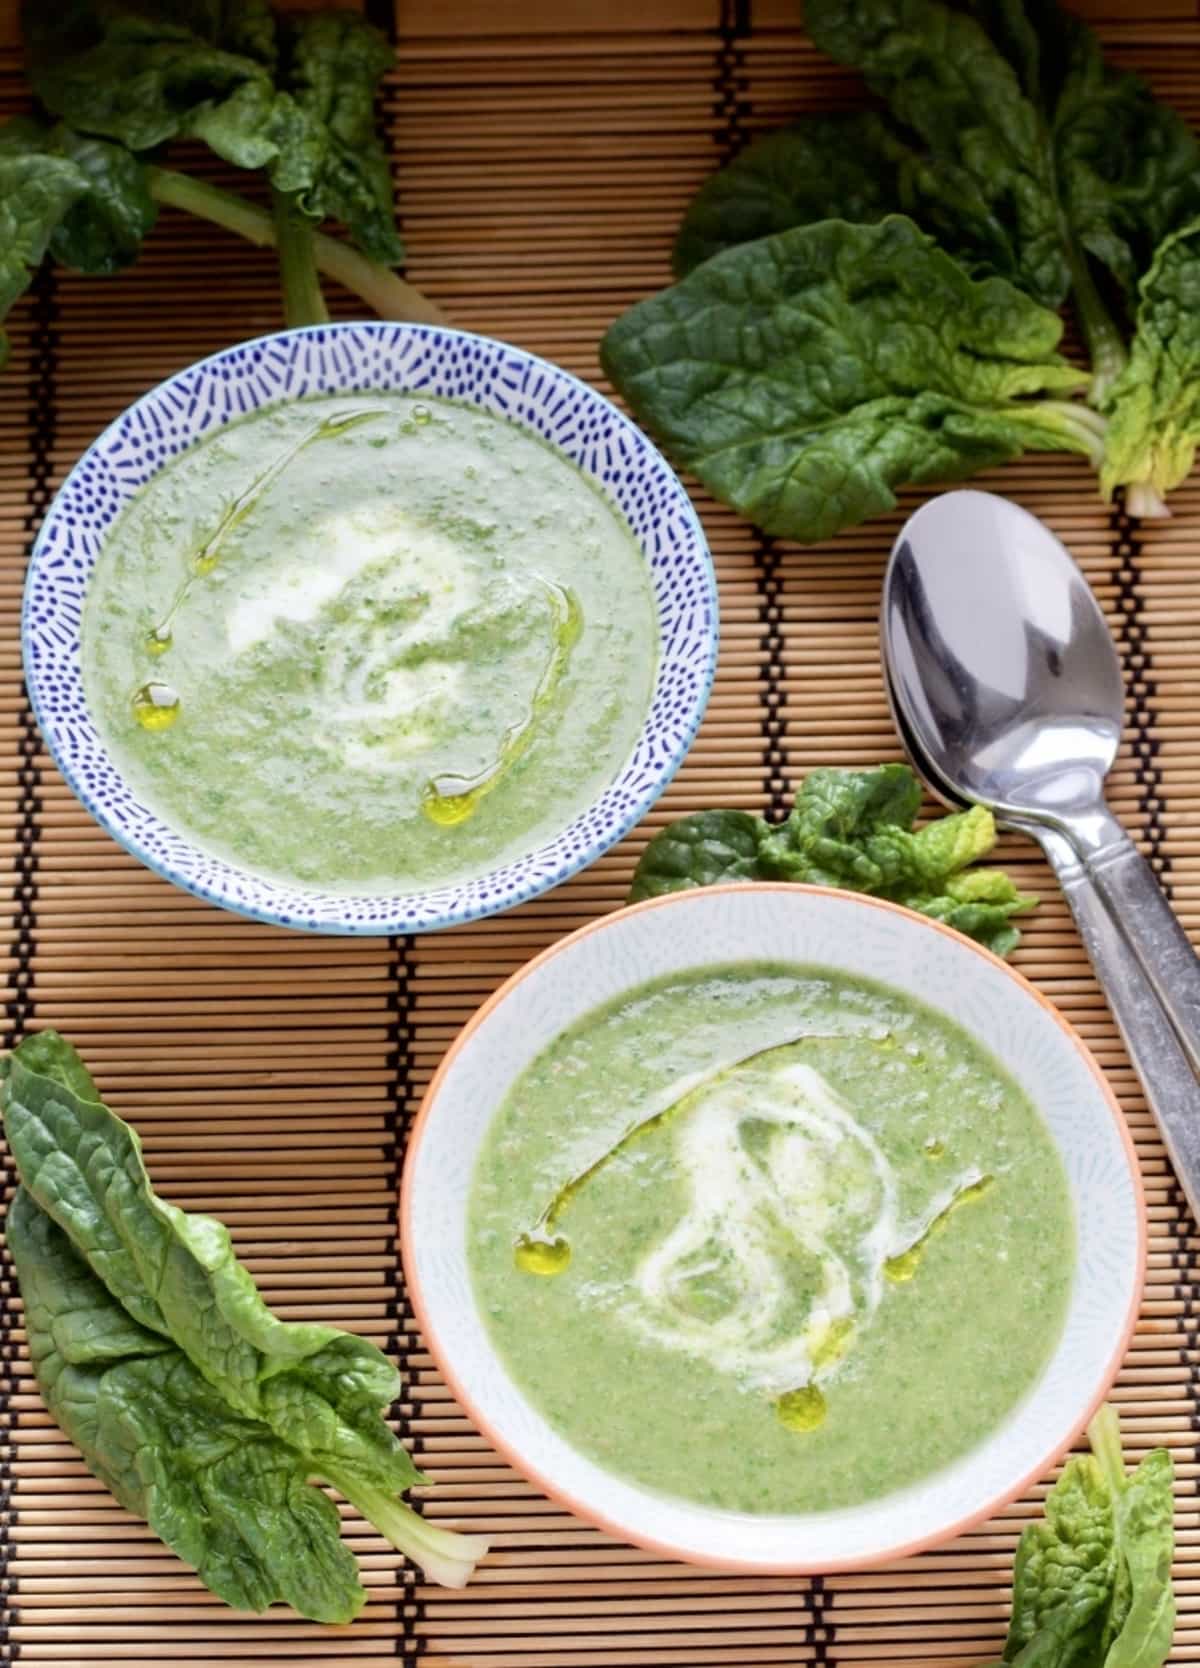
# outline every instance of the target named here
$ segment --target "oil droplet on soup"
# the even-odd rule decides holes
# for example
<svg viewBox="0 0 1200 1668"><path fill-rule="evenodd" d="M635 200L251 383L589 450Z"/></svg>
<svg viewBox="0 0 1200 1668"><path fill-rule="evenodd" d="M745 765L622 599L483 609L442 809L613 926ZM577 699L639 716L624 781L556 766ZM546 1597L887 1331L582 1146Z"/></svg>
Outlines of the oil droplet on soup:
<svg viewBox="0 0 1200 1668"><path fill-rule="evenodd" d="M807 1385L787 1392L778 1399L775 1405L778 1420L789 1430L802 1433L814 1430L824 1423L827 1407L825 1396L816 1385Z"/></svg>
<svg viewBox="0 0 1200 1668"><path fill-rule="evenodd" d="M164 683L151 681L144 684L132 696L133 713L139 725L147 731L163 731L175 723L180 709L179 697L172 687Z"/></svg>
<svg viewBox="0 0 1200 1668"><path fill-rule="evenodd" d="M514 1262L522 1272L547 1277L556 1275L564 1271L569 1264L571 1256L570 1242L562 1235L550 1239L526 1232L521 1234L514 1244Z"/></svg>

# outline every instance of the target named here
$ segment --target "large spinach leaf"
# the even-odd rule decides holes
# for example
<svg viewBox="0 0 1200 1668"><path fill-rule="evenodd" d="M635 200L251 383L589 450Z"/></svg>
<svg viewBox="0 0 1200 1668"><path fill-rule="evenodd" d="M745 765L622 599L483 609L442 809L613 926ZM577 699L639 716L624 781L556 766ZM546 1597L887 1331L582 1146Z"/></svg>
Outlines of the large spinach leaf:
<svg viewBox="0 0 1200 1668"><path fill-rule="evenodd" d="M1093 260L1132 298L1140 275L1164 234L1200 210L1200 143L1176 113L1154 99L1139 78L1106 65L1093 33L1049 0L962 0L807 0L805 20L815 42L840 61L859 67L907 131L917 135L935 162L959 169L989 206L1000 241L994 247L998 270L1049 307L1073 294L1102 391L1123 361L1122 338L1094 281ZM955 189L950 180L938 198L952 218ZM968 226L978 217L974 195L966 198Z"/></svg>
<svg viewBox="0 0 1200 1668"><path fill-rule="evenodd" d="M135 1133L104 1105L74 1049L54 1032L32 1037L4 1061L4 1129L21 1175L25 1250L17 1265L30 1311L50 1316L39 1379L55 1412L120 1499L139 1512L229 1601L260 1607L279 1595L317 1619L346 1619L347 1588L337 1573L349 1556L323 1545L321 1523L337 1525L323 1496L297 1493L313 1475L333 1485L434 1580L461 1586L484 1549L483 1543L430 1526L397 1496L421 1479L409 1455L379 1413L400 1389L394 1366L369 1341L327 1326L283 1323L268 1311L249 1274L236 1260L223 1224L178 1210L152 1193ZM111 1383L60 1381L60 1363L81 1369L93 1344L121 1370ZM229 1527L239 1521L251 1550L242 1549ZM280 1564L291 1541L297 1569Z"/></svg>
<svg viewBox="0 0 1200 1668"><path fill-rule="evenodd" d="M1190 473L1200 437L1200 223L1198 219L1165 239L1141 284L1137 326L1128 363L1108 393L1105 408L1109 418L1101 480L1106 494L1126 486L1133 512L1143 514L1147 500L1153 504Z"/></svg>
<svg viewBox="0 0 1200 1668"><path fill-rule="evenodd" d="M652 838L636 870L629 901L720 882L777 880L842 887L897 901L950 925L1002 955L1012 950L1020 937L1011 917L1034 906L1034 897L1020 893L1002 870L970 868L995 844L995 821L982 807L943 817L914 832L922 792L909 767L894 763L863 771L816 769L805 778L786 823L776 826L741 810L698 812L673 822Z"/></svg>
<svg viewBox="0 0 1200 1668"><path fill-rule="evenodd" d="M887 100L897 120L937 158L955 164L972 181L991 213L997 251L1004 250L1002 271L1045 306L1058 306L1068 292L1071 274L1056 197L1052 158L1036 108L1024 94L1018 73L973 16L939 0L807 0L804 22L815 43L837 60L861 69L870 87Z"/></svg>
<svg viewBox="0 0 1200 1668"><path fill-rule="evenodd" d="M309 1483L312 1458L259 1423L238 1417L177 1348L137 1325L90 1271L64 1234L21 1188L8 1211L7 1236L22 1290L32 1363L48 1409L124 1507L136 1513L228 1604L257 1612L279 1599L317 1621L348 1622L366 1600L352 1555L341 1539L338 1513L329 1498Z"/></svg>
<svg viewBox="0 0 1200 1668"><path fill-rule="evenodd" d="M1081 410L1057 398L1085 380L1057 354L1061 320L1002 279L974 281L909 220L895 215L872 227L827 220L728 249L615 321L602 344L602 361L609 375L677 462L693 471L714 494L772 533L813 541L893 505L899 484L957 480L1030 449L1073 449L1098 458L1097 430Z"/></svg>

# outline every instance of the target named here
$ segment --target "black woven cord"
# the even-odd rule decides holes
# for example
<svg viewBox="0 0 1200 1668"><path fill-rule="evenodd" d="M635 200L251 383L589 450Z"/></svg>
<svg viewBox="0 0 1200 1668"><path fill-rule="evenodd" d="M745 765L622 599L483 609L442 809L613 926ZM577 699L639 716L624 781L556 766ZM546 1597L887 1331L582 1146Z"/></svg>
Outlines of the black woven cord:
<svg viewBox="0 0 1200 1668"><path fill-rule="evenodd" d="M787 816L791 770L786 742L787 694L784 683L786 650L782 619L784 590L778 554L773 540L755 533L756 587L761 634L759 644L763 656L759 699L761 708L760 725L763 749L763 787L766 819L772 822L781 822Z"/></svg>
<svg viewBox="0 0 1200 1668"><path fill-rule="evenodd" d="M413 1401L410 1395L411 1356L416 1335L416 1324L396 1250L399 1231L399 1188L410 1123L409 1102L412 1062L411 1007L411 945L405 936L391 940L390 984L392 993L389 1060L391 1105L389 1111L389 1150L393 1180L389 1228L391 1252L397 1256L394 1275L394 1296L389 1302L389 1351L398 1362L402 1380L400 1397L391 1409L406 1447L412 1448ZM417 1590L421 1575L407 1559L397 1570L398 1590L396 1600L398 1630L395 1653L407 1668L413 1668L420 1651L420 1634L416 1624L423 1618L424 1606ZM410 1500L415 1509L420 1509L418 1500Z"/></svg>
<svg viewBox="0 0 1200 1668"><path fill-rule="evenodd" d="M1165 847L1165 788L1157 740L1153 733L1158 718L1157 689L1148 632L1142 613L1139 524L1129 515L1122 497L1117 501L1110 520L1118 610L1117 640L1124 660L1129 698L1129 723L1142 828L1148 847L1149 860L1168 897L1172 896L1172 864ZM1173 1244L1171 1252L1174 1294L1182 1307L1180 1361L1186 1375L1191 1424L1200 1454L1200 1364L1194 1359L1198 1337L1196 1297L1191 1267L1193 1224L1188 1201L1174 1177L1167 1192L1173 1215Z"/></svg>
<svg viewBox="0 0 1200 1668"><path fill-rule="evenodd" d="M751 29L749 0L722 0L718 30L720 42L714 71L714 135L722 164L730 162L745 145L747 138L744 123L750 112L743 43Z"/></svg>
<svg viewBox="0 0 1200 1668"><path fill-rule="evenodd" d="M4 1046L14 1048L25 1036L35 1008L33 961L36 948L38 884L38 847L42 809L39 737L26 689L21 703L14 873L9 951L14 970L5 1011ZM27 415L30 438L30 460L23 525L28 551L44 518L52 496L52 475L57 416L56 363L56 287L52 269L43 265L33 281ZM0 1652L4 1661L14 1662L21 1646L10 1636L18 1618L16 1580L10 1573L12 1549L11 1532L17 1521L12 1478L13 1441L19 1417L13 1403L16 1386L16 1348L12 1321L17 1279L7 1248L0 1249ZM0 1189L7 1209L18 1178L6 1148L0 1158Z"/></svg>
<svg viewBox="0 0 1200 1668"><path fill-rule="evenodd" d="M817 1664L833 1664L832 1649L835 1639L835 1629L830 1617L832 1595L828 1591L823 1577L818 1575L811 1579L811 1622L809 1630L809 1638L813 1648L813 1661Z"/></svg>
<svg viewBox="0 0 1200 1668"><path fill-rule="evenodd" d="M365 0L364 12L367 20L384 33L394 45L396 40L396 20L397 0Z"/></svg>
<svg viewBox="0 0 1200 1668"><path fill-rule="evenodd" d="M1110 520L1118 610L1117 639L1125 665L1130 707L1129 724L1143 832L1149 847L1149 859L1168 896L1172 893L1170 860L1164 849L1165 834L1163 780L1157 740L1151 733L1157 721L1157 688L1140 593L1140 536L1137 522L1128 514L1123 499L1115 505Z"/></svg>

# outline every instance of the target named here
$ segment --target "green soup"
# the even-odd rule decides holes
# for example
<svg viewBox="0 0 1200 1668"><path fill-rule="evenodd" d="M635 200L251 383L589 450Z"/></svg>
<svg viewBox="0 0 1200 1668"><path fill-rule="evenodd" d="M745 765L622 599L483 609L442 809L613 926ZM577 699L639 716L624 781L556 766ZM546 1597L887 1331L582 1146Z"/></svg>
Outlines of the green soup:
<svg viewBox="0 0 1200 1668"><path fill-rule="evenodd" d="M850 1507L910 1484L969 1451L999 1423L1036 1381L1061 1333L1073 1269L1074 1225L1065 1173L1046 1126L1012 1078L959 1026L895 990L821 969L765 964L712 969L645 985L564 1031L519 1078L485 1136L468 1211L469 1261L482 1314L517 1383L567 1439L605 1467L677 1497L754 1513Z"/></svg>
<svg viewBox="0 0 1200 1668"><path fill-rule="evenodd" d="M443 400L369 393L295 401L246 416L162 468L117 519L89 583L82 634L86 695L105 742L134 791L150 808L214 852L270 876L325 888L367 891L452 882L517 856L556 834L621 771L648 712L658 653L656 613L646 565L627 525L580 471L534 436L500 419Z"/></svg>

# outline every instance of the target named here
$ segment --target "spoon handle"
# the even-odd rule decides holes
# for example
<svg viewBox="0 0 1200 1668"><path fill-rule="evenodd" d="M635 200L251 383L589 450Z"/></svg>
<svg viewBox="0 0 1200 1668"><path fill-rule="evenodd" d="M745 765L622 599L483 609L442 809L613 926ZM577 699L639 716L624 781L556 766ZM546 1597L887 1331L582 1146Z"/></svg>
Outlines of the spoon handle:
<svg viewBox="0 0 1200 1668"><path fill-rule="evenodd" d="M1122 902L1115 915L1104 901L1071 842L1053 829L1026 825L1026 831L1037 837L1061 885L1100 983L1104 991L1194 1217L1200 1222L1200 1083L1173 1024L1121 927L1135 926L1127 912L1132 905ZM1151 886L1158 890L1147 866Z"/></svg>
<svg viewBox="0 0 1200 1668"><path fill-rule="evenodd" d="M1106 811L1098 827L1099 839L1075 840L1084 866L1101 897L1121 929L1168 1016L1195 1071L1200 1076L1200 961L1149 865L1116 819Z"/></svg>

